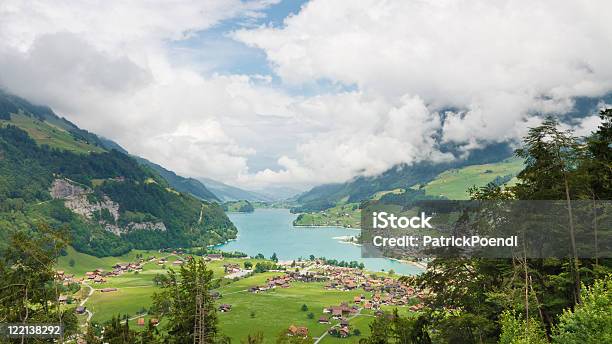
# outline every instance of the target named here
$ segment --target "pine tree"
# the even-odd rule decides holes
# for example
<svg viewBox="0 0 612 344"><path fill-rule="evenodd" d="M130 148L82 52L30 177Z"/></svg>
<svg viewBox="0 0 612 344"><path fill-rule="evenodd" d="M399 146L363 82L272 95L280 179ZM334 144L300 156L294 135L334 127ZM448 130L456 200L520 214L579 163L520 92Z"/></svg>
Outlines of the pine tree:
<svg viewBox="0 0 612 344"><path fill-rule="evenodd" d="M64 336L68 336L75 333L78 329L76 316L68 309L62 309L58 301L60 292L59 285L55 280L55 271L54 266L60 253L66 246L67 229L63 228L54 229L41 222L34 232L29 233L22 231L11 233L11 228L8 229L9 237L9 243L3 251L0 257L0 320L5 323L25 323L38 322L61 323L65 328Z"/></svg>
<svg viewBox="0 0 612 344"><path fill-rule="evenodd" d="M169 268L168 279L161 284L162 291L154 295L154 307L160 314L160 318L165 317L169 319L169 323L166 328L168 335L165 339L167 343L184 344L194 344L196 317L197 313L201 315L200 325L204 336L200 343L213 343L218 340L217 317L213 299L210 294L213 272L208 269L203 259L191 259L182 265L178 273ZM197 300L200 299L199 307Z"/></svg>

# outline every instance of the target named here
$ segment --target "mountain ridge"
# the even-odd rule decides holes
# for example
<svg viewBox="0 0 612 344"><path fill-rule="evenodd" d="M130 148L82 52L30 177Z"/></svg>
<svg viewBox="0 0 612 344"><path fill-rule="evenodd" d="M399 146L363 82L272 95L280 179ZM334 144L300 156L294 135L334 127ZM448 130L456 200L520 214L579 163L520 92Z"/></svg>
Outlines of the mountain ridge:
<svg viewBox="0 0 612 344"><path fill-rule="evenodd" d="M152 249L171 247L203 246L220 243L235 237L236 229L218 203L200 200L189 193L174 189L162 175L116 148L105 148L108 142L54 114L50 108L33 104L24 99L1 92L0 97L0 226L10 229L0 233L1 239L7 239L9 231L35 232L42 223L56 230L67 228L73 246L79 251L97 256L120 255L133 248Z"/></svg>
<svg viewBox="0 0 612 344"><path fill-rule="evenodd" d="M400 188L407 189L419 184L424 184L432 180L440 173L449 169L479 164L498 162L512 156L513 150L508 143L491 144L483 148L472 151L466 159L457 159L451 162L437 163L426 161L416 163L411 165L405 164L397 165L379 175L371 177L357 177L345 183L328 184L317 186L297 197L297 202L300 206L292 208L292 212L301 212L318 211L331 208L342 202L351 203L358 202L370 198L378 192ZM452 153L453 147L449 146L444 149Z"/></svg>
<svg viewBox="0 0 612 344"><path fill-rule="evenodd" d="M241 188L229 185L207 177L200 177L197 179L201 182L224 202L244 200L248 201L271 202L276 200L274 198L255 191L246 190Z"/></svg>

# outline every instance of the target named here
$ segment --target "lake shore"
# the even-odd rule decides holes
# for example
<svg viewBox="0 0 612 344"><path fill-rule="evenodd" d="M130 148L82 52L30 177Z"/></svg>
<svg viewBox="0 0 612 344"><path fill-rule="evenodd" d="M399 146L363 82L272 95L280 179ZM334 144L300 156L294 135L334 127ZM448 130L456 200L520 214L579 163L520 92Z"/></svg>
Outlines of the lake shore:
<svg viewBox="0 0 612 344"><path fill-rule="evenodd" d="M293 224L294 227L307 228L341 228L345 229L356 230L361 231L361 228L351 227L344 226L340 225L307 225Z"/></svg>
<svg viewBox="0 0 612 344"><path fill-rule="evenodd" d="M260 253L267 257L275 253L280 260L294 260L312 255L345 262L355 261L362 262L368 271L385 271L394 270L397 274L412 275L423 273L423 267L385 258L362 258L361 249L355 242L348 242L345 238L357 236L360 229L335 226L292 226L297 215L291 213L285 209L256 209L254 213L233 213L228 215L239 231L237 238L214 248L226 251L238 251L254 256Z"/></svg>
<svg viewBox="0 0 612 344"><path fill-rule="evenodd" d="M386 258L388 259L402 263L411 265L424 269L424 270L427 269L427 263L420 262L416 261L402 259L390 258Z"/></svg>

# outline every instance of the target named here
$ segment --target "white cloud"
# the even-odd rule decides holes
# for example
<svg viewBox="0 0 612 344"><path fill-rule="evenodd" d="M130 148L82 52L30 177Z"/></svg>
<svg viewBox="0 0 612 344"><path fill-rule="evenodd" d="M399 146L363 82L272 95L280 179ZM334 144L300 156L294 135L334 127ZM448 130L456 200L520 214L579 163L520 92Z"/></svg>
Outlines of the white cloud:
<svg viewBox="0 0 612 344"><path fill-rule="evenodd" d="M577 96L598 96L612 89L612 52L604 47L612 45L612 30L607 13L612 10L612 3L604 1L492 1L488 0L474 1L335 1L315 0L308 3L298 15L287 18L282 28L264 27L253 30L244 29L234 33L236 39L264 50L276 71L286 82L301 84L323 79L356 86L365 93L378 95L391 102L407 95L418 95L432 109L459 108L463 114L453 117L444 128L444 139L464 143L479 140L500 141L516 137L522 122L533 111L562 111L568 109L569 98Z"/></svg>
<svg viewBox="0 0 612 344"><path fill-rule="evenodd" d="M209 73L227 52L199 51L196 45L177 54L171 45L230 18L255 19L276 0L177 0L170 3L155 1L31 1L5 0L0 3L0 86L49 106L82 127L118 141L129 150L185 175L210 177L255 188L275 183L304 186L346 180L356 175L375 175L401 162L449 159L436 150L434 135L440 135L445 142L463 143L465 150L480 146L485 142L504 141L522 136L527 127L539 121L532 113L563 113L572 108L574 96L597 96L612 90L612 52L604 47L612 45L612 30L608 16L612 3L601 1L424 1L335 1L313 0L280 27L247 28L233 33L234 39L263 50L282 84L275 83L271 75L224 75ZM296 89L316 89L319 80L354 91L325 91L318 95L296 95ZM591 117L576 125L581 133L594 125L597 120ZM267 169L248 169L255 161L277 162ZM198 64L197 54L220 54L204 60L205 68ZM442 111L448 120L440 121Z"/></svg>
<svg viewBox="0 0 612 344"><path fill-rule="evenodd" d="M357 175L370 176L380 174L396 164L426 160L441 161L453 158L438 152L434 136L437 130L441 130L441 121L438 113L431 113L419 97L402 97L396 105L388 105L379 98L370 99L357 91L338 95L331 95L312 98L294 105L294 111L301 114L300 118L303 124L318 128L318 134L298 146L297 151L301 161L284 156L279 159L278 164L282 167L279 171L265 170L254 175L242 176L241 182L250 184L255 187L275 182L304 184L337 182L347 180Z"/></svg>
<svg viewBox="0 0 612 344"><path fill-rule="evenodd" d="M8 1L0 3L0 86L36 102L48 105L80 126L117 141L131 152L150 159L182 174L193 176L205 175L227 181L242 173L248 173L247 158L254 154L254 149L242 146L231 134L233 125L246 125L258 115L282 114L286 97L274 89L257 86L265 82L266 77L233 75L204 77L188 65L174 65L167 42L185 38L197 31L207 29L227 18L262 16L259 11L276 2L268 0L254 1L227 0L158 2L154 1L97 1L82 3L67 1Z"/></svg>
<svg viewBox="0 0 612 344"><path fill-rule="evenodd" d="M225 19L239 17L260 16L259 11L278 1L270 0L208 0L204 1L194 0L161 1L151 0L127 1L118 0L77 2L68 0L46 1L42 0L4 0L0 5L0 39L4 44L26 50L37 37L42 34L62 32L71 32L87 37L98 47L110 50L136 50L150 46L154 42L160 44L164 40L180 40L199 30L207 29Z"/></svg>
<svg viewBox="0 0 612 344"><path fill-rule="evenodd" d="M149 70L138 65L124 55L116 57L98 50L89 43L74 33L55 33L38 36L32 43L29 49L23 52L6 48L0 55L0 84L5 85L12 91L23 96L43 104L51 104L71 112L82 109L77 106L73 108L75 104L81 105L81 98L95 97L99 98L121 96L132 93L140 88L150 84L152 76Z"/></svg>

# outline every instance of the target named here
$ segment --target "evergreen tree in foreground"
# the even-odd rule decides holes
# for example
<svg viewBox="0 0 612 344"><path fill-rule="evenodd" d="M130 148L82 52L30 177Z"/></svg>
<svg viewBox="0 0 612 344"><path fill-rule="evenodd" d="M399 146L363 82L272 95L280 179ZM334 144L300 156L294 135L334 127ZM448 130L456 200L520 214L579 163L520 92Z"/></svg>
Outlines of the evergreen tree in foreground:
<svg viewBox="0 0 612 344"><path fill-rule="evenodd" d="M55 280L55 272L54 265L60 252L66 247L66 231L62 229L54 229L41 222L35 233L15 232L9 236L9 244L0 256L0 323L20 323L24 324L37 323L58 323L64 325L64 336L69 336L77 332L78 328L77 319L73 308L67 308L61 307L58 301L61 286L59 282ZM45 340L34 339L27 342L37 343Z"/></svg>
<svg viewBox="0 0 612 344"><path fill-rule="evenodd" d="M168 278L164 280L161 286L162 291L154 295L154 308L159 314L160 318L166 317L169 321L167 327L167 335L163 339L163 343L180 344L193 344L196 324L196 313L200 313L202 321L198 322L204 335L200 343L215 343L225 340L218 336L217 317L213 299L209 293L213 277L213 271L208 269L203 259L195 258L185 262L177 273L173 269L169 269ZM197 299L201 300L198 307Z"/></svg>

